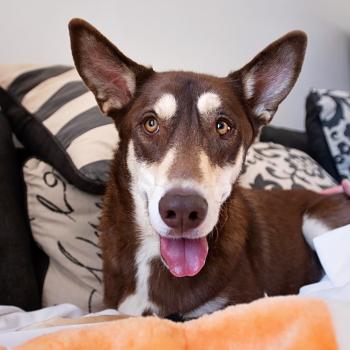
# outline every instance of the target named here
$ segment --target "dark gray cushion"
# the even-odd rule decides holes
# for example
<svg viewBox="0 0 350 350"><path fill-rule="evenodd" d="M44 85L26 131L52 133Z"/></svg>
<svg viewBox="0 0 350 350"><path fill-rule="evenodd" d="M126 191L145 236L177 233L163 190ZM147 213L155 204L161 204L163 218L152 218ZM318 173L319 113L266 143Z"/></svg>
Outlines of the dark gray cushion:
<svg viewBox="0 0 350 350"><path fill-rule="evenodd" d="M41 306L40 290L34 268L34 258L32 254L32 249L31 233L25 207L25 197L23 189L22 167L17 158L15 149L12 140L12 133L8 122L4 115L0 112L0 225L0 304L5 305L14 305L29 311L37 309Z"/></svg>

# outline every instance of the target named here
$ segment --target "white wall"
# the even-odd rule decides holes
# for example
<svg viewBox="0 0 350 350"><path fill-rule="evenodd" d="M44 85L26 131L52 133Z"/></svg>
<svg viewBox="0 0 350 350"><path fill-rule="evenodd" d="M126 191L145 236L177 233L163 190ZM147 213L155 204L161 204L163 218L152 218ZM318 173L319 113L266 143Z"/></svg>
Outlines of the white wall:
<svg viewBox="0 0 350 350"><path fill-rule="evenodd" d="M228 1L220 0L149 0L145 1L95 0L62 0L58 1L44 0L0 0L0 63L40 62L55 63L71 63L67 26L69 19L73 17L82 17L96 26L130 57L143 64L151 64L157 70L176 69L193 70L222 75L245 64L249 59L270 42L292 29L303 29L309 34L309 46L305 63L301 76L294 90L282 105L274 120L274 124L301 129L304 127L304 104L305 98L311 86L320 87L346 89L350 89L350 45L349 36L346 32L350 7L347 0L331 1L295 1L271 0L267 1L253 0Z"/></svg>

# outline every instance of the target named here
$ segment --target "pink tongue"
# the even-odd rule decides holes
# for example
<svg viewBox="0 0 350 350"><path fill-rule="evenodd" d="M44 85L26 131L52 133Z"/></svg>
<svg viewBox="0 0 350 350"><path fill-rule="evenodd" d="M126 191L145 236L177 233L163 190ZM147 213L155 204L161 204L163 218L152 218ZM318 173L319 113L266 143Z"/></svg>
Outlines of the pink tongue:
<svg viewBox="0 0 350 350"><path fill-rule="evenodd" d="M171 239L160 237L160 246L161 254L172 274L177 277L194 276L203 268L208 252L208 245L206 237L195 239L187 239L183 238L177 239Z"/></svg>

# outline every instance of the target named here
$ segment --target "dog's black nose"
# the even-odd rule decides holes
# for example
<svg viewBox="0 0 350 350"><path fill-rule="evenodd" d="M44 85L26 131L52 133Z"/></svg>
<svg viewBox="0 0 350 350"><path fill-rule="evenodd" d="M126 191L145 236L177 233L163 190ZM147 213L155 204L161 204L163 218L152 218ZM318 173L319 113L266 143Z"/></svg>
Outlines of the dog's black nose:
<svg viewBox="0 0 350 350"><path fill-rule="evenodd" d="M202 223L206 216L208 208L207 201L201 196L195 193L182 190L172 190L165 194L161 199L159 203L159 212L164 222L170 227L174 229L176 233L180 234L197 227Z"/></svg>

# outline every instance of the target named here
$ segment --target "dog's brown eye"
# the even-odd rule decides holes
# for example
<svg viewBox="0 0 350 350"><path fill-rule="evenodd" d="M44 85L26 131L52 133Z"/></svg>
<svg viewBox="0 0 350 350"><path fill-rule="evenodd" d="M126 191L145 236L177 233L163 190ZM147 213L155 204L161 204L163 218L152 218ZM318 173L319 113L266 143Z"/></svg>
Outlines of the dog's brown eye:
<svg viewBox="0 0 350 350"><path fill-rule="evenodd" d="M157 120L153 117L150 117L146 119L144 123L144 127L147 132L152 134L157 132L159 129L159 125Z"/></svg>
<svg viewBox="0 0 350 350"><path fill-rule="evenodd" d="M218 120L216 123L216 130L220 136L224 136L225 135L229 132L230 132L231 128L227 122L223 120Z"/></svg>

